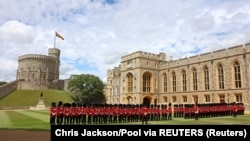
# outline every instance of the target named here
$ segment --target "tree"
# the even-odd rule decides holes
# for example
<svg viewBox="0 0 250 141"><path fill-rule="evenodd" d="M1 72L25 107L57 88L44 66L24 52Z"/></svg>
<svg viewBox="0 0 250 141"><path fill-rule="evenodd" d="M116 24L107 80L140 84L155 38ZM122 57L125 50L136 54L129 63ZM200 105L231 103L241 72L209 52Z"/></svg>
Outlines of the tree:
<svg viewBox="0 0 250 141"><path fill-rule="evenodd" d="M68 89L72 94L74 102L78 103L93 104L101 104L105 102L105 97L103 93L104 86L103 82L99 79L99 77L89 74L83 74L79 75L76 75L71 77L71 81L70 79L68 86Z"/></svg>
<svg viewBox="0 0 250 141"><path fill-rule="evenodd" d="M1 81L0 84L0 86L6 84L7 84L7 82Z"/></svg>

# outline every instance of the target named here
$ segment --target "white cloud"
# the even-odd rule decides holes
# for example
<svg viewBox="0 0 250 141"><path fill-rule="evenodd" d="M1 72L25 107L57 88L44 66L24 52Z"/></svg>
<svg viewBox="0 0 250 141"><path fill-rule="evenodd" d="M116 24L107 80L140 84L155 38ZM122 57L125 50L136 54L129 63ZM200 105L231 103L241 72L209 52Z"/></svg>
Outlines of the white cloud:
<svg viewBox="0 0 250 141"><path fill-rule="evenodd" d="M15 20L11 20L13 21L8 21L3 24L0 28L0 39L4 42L19 44L29 44L33 42L34 36L33 30L31 26L27 25Z"/></svg>
<svg viewBox="0 0 250 141"><path fill-rule="evenodd" d="M195 0L159 0L155 1L149 0L119 0L112 4L104 3L105 0L74 0L28 1L9 0L0 3L1 12L0 13L0 63L6 67L0 69L0 81L10 81L15 78L17 66L17 57L21 55L30 53L37 54L47 54L47 49L54 46L54 31L58 31L66 39L63 41L57 38L55 46L61 50L61 55L60 78L64 79L68 77L72 74L81 73L92 73L97 75L104 80L106 76L107 69L111 69L118 66L122 56L138 50L155 53L164 52L175 59L198 54L215 50L219 48L226 48L232 45L241 44L245 41L249 43L250 27L250 1L241 0L237 1ZM8 62L12 62L7 65L5 65Z"/></svg>

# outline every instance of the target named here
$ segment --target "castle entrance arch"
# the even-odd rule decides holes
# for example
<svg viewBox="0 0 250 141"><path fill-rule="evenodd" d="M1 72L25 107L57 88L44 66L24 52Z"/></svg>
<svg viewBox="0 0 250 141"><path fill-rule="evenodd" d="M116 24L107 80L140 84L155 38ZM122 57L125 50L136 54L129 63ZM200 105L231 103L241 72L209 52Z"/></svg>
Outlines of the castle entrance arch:
<svg viewBox="0 0 250 141"><path fill-rule="evenodd" d="M147 96L143 98L143 105L150 105L151 101L151 97Z"/></svg>

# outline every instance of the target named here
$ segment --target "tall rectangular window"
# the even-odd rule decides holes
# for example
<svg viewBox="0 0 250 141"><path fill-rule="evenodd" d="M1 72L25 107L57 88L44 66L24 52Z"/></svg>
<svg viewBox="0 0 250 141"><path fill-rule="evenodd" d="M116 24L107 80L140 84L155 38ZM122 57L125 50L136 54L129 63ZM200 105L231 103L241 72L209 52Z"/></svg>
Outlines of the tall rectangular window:
<svg viewBox="0 0 250 141"><path fill-rule="evenodd" d="M183 91L187 91L187 86L186 73L184 70L182 73L182 76L183 80L182 79L183 83Z"/></svg>
<svg viewBox="0 0 250 141"><path fill-rule="evenodd" d="M167 75L165 73L163 76L163 91L166 92L167 92Z"/></svg>
<svg viewBox="0 0 250 141"><path fill-rule="evenodd" d="M173 92L176 92L176 76L174 71L172 75L173 85Z"/></svg>
<svg viewBox="0 0 250 141"><path fill-rule="evenodd" d="M197 83L197 73L196 69L193 69L193 73L192 71L193 75L193 90L196 91L197 91L198 88Z"/></svg>
<svg viewBox="0 0 250 141"><path fill-rule="evenodd" d="M218 67L218 71L219 85L219 89L224 89L224 75L223 68L221 64L219 64Z"/></svg>
<svg viewBox="0 0 250 141"><path fill-rule="evenodd" d="M133 76L130 72L127 77L128 83L128 92L133 92Z"/></svg>
<svg viewBox="0 0 250 141"><path fill-rule="evenodd" d="M207 67L205 67L204 70L204 76L205 86L205 90L209 90L210 89L209 80L209 72Z"/></svg>
<svg viewBox="0 0 250 141"><path fill-rule="evenodd" d="M241 88L241 77L240 68L240 64L237 62L234 63L234 68L235 82L235 87L237 88Z"/></svg>

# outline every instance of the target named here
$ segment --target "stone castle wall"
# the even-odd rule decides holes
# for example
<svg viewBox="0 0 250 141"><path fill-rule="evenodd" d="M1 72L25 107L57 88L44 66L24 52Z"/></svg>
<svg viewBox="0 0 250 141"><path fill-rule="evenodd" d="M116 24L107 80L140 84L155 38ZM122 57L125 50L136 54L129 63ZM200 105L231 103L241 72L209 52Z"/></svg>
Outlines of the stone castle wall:
<svg viewBox="0 0 250 141"><path fill-rule="evenodd" d="M18 80L14 81L11 82L0 86L0 99L4 97L10 93L16 90L18 85Z"/></svg>

